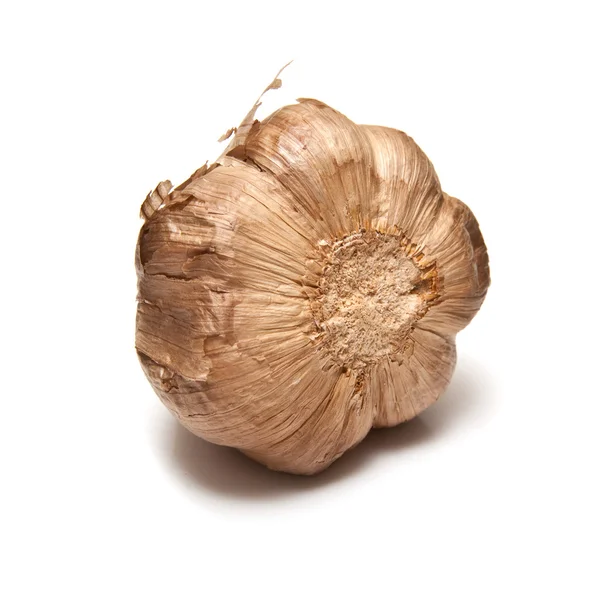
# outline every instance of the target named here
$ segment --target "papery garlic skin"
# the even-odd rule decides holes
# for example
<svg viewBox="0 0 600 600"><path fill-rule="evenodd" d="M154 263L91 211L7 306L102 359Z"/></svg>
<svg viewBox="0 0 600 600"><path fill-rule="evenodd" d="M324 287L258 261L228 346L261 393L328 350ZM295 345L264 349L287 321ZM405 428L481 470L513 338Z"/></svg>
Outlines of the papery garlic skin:
<svg viewBox="0 0 600 600"><path fill-rule="evenodd" d="M211 442L235 447L271 468L294 473L318 473L365 437L372 427L391 426L410 419L435 402L449 382L456 361L454 335L469 323L483 302L490 281L487 252L475 218L463 203L443 193L432 165L412 139L401 132L387 128L356 125L340 113L316 100L305 100L279 110L246 130L229 157L199 171L175 190L164 184L144 203L145 222L140 233L136 258L139 286L136 345L143 369L161 400L189 430Z"/></svg>

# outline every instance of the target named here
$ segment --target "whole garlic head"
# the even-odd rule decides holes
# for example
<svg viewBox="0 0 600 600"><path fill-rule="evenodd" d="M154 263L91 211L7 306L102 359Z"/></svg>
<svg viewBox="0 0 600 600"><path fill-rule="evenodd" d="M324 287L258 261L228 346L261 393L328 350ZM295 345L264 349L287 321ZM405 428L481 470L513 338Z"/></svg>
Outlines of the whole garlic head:
<svg viewBox="0 0 600 600"><path fill-rule="evenodd" d="M372 427L389 427L412 418L436 401L449 382L455 363L455 334L470 322L483 301L490 282L487 251L476 220L467 206L444 193L431 163L412 139L398 130L358 125L320 101L305 99L276 111L262 122L254 121L252 110L222 157L210 167L204 166L172 192L169 181L159 185L142 206L144 220L135 257L139 281L136 346L143 369L159 398L186 428L210 442L235 447L272 469L309 475L321 471L364 438Z"/></svg>

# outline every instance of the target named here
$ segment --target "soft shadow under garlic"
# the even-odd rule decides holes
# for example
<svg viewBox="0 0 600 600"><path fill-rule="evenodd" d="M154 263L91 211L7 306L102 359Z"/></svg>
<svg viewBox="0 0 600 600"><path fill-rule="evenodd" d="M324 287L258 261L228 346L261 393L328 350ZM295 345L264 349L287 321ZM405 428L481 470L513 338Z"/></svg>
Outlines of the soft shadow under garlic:
<svg viewBox="0 0 600 600"><path fill-rule="evenodd" d="M327 470L315 476L307 477L271 471L251 460L235 449L211 444L192 434L166 413L164 418L172 421L171 426L163 430L161 444L165 457L174 468L175 475L181 484L194 487L203 492L249 500L266 498L270 500L323 487L353 476L371 462L386 453L394 453L400 462L405 451L414 446L439 442L459 428L466 429L490 409L485 391L487 375L479 365L469 360L461 360L449 386L441 399L418 417L396 427L372 430L363 442L344 455Z"/></svg>

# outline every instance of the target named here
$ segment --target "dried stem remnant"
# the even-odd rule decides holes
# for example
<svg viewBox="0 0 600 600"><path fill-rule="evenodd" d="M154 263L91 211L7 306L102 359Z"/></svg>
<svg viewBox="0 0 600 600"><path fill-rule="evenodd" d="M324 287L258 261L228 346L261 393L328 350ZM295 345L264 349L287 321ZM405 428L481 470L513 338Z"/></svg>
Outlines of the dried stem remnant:
<svg viewBox="0 0 600 600"><path fill-rule="evenodd" d="M488 255L475 217L463 203L443 193L431 163L411 138L397 130L356 124L320 101L306 99L282 108L260 122L254 120L255 107L237 130L226 151L214 164L201 167L185 182L174 189L165 181L144 201L136 258L139 285L136 344L142 367L160 399L188 429L211 442L232 446L274 469L305 474L320 472L364 437L372 427L391 426L410 419L435 402L449 382L455 363L455 334L471 321L483 302L489 283ZM277 78L267 89L281 85Z"/></svg>
<svg viewBox="0 0 600 600"><path fill-rule="evenodd" d="M322 294L312 304L317 330L322 333L323 342L335 362L347 369L360 370L387 357L392 360L401 360L402 349L417 321L427 312L428 308L437 297L435 267L421 268L413 256L406 255L410 244L400 235L386 235L373 231L353 233L334 243L326 259L327 263L319 285Z"/></svg>

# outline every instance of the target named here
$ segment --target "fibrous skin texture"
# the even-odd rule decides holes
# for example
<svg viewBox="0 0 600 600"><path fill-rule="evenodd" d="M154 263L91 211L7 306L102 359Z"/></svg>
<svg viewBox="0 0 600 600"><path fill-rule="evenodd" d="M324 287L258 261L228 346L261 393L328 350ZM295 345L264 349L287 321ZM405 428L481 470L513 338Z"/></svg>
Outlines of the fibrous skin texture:
<svg viewBox="0 0 600 600"><path fill-rule="evenodd" d="M455 334L469 323L482 304L490 281L486 248L475 217L464 203L443 193L431 162L408 135L389 128L357 125L337 111L317 100L305 100L282 108L264 120L243 123L225 155L212 165L203 167L177 189L164 182L148 197L142 208L144 220L135 257L139 283L136 346L143 369L160 399L187 429L213 443L235 447L273 469L302 474L318 473L363 439L372 427L390 427L412 418L435 402L448 384L455 365Z"/></svg>

